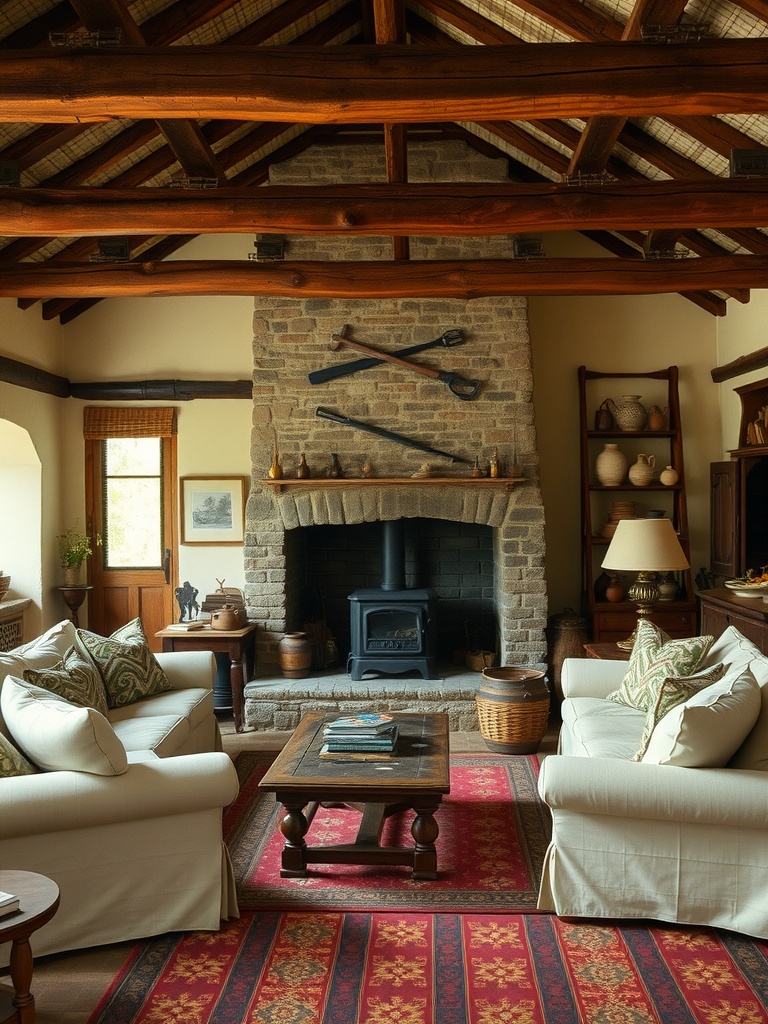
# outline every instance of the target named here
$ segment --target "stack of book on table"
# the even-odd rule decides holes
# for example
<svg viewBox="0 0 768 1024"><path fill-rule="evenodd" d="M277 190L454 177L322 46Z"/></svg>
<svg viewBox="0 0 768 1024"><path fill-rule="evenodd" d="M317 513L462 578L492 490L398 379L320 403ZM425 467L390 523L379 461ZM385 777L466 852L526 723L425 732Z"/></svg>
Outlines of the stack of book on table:
<svg viewBox="0 0 768 1024"><path fill-rule="evenodd" d="M16 911L20 908L20 900L16 895L2 891L0 891L0 917L7 915Z"/></svg>
<svg viewBox="0 0 768 1024"><path fill-rule="evenodd" d="M386 757L394 751L397 740L398 730L392 715L381 713L362 713L354 716L339 718L326 724L323 731L324 743L320 752L320 757L328 757L340 754L363 756L378 756Z"/></svg>

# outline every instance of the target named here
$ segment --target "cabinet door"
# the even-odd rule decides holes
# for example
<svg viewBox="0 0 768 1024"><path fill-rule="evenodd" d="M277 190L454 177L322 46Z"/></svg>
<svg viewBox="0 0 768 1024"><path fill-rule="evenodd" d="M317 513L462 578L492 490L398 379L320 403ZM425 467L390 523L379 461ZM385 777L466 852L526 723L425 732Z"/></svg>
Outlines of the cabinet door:
<svg viewBox="0 0 768 1024"><path fill-rule="evenodd" d="M739 514L739 461L711 463L710 474L711 491L710 496L710 569L712 573L732 578L739 574L738 518Z"/></svg>

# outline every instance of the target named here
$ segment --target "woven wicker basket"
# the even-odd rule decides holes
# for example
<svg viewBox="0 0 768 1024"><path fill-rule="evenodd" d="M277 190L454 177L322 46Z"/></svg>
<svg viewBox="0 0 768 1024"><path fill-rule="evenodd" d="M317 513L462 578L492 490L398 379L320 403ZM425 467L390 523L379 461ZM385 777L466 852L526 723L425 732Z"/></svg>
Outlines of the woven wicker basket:
<svg viewBox="0 0 768 1024"><path fill-rule="evenodd" d="M550 706L550 695L543 672L524 668L491 668L483 671L483 682L475 695L481 734L488 748L497 752L513 754L526 754L536 752L547 730Z"/></svg>

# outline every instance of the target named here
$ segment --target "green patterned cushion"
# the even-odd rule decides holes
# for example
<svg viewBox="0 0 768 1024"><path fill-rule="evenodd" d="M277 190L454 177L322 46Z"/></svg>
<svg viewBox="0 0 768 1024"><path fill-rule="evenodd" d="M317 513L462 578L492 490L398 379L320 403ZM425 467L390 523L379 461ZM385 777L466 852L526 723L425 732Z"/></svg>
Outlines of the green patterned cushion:
<svg viewBox="0 0 768 1024"><path fill-rule="evenodd" d="M636 639L631 653L628 670L620 687L608 695L608 699L647 712L655 700L660 682L668 678L693 675L714 640L712 636L691 637L673 640L649 620L641 619L638 624Z"/></svg>
<svg viewBox="0 0 768 1024"><path fill-rule="evenodd" d="M11 742L4 734L0 733L0 778L6 778L37 773L37 770Z"/></svg>
<svg viewBox="0 0 768 1024"><path fill-rule="evenodd" d="M147 697L174 689L149 647L140 619L136 618L113 633L109 639L81 628L77 632L78 642L97 664L105 684L108 707L113 709L128 705Z"/></svg>
<svg viewBox="0 0 768 1024"><path fill-rule="evenodd" d="M640 747L633 760L640 761L645 753L652 734L657 724L670 710L686 701L696 693L722 678L727 668L721 663L703 669L693 675L682 677L665 677L655 684L656 697L652 702L647 715Z"/></svg>
<svg viewBox="0 0 768 1024"><path fill-rule="evenodd" d="M60 662L47 669L26 669L23 673L23 678L34 685L56 694L75 706L92 708L103 714L107 713L107 696L100 672L86 651L79 651L71 647Z"/></svg>

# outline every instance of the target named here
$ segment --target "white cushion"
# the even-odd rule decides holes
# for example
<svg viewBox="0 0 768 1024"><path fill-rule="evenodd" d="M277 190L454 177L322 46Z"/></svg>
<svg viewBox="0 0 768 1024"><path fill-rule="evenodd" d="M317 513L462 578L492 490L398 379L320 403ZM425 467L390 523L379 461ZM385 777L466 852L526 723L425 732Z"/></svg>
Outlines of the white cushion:
<svg viewBox="0 0 768 1024"><path fill-rule="evenodd" d="M8 652L0 652L0 688L6 676L12 675L22 679L25 668L40 670L51 668L60 661L72 646L76 635L75 627L70 620L62 620L40 636L29 642ZM0 714L0 730L4 731L2 718Z"/></svg>
<svg viewBox="0 0 768 1024"><path fill-rule="evenodd" d="M724 767L752 729L760 710L760 689L749 668L729 671L724 678L707 686L667 713L655 726L641 762L691 767Z"/></svg>
<svg viewBox="0 0 768 1024"><path fill-rule="evenodd" d="M119 775L126 771L128 766L125 748L104 716L92 708L76 707L57 695L23 680L8 675L3 685L0 701L8 729L17 745L31 762L48 771L71 770L100 775Z"/></svg>
<svg viewBox="0 0 768 1024"><path fill-rule="evenodd" d="M707 664L722 661L730 664L732 670L749 667L761 690L761 712L752 730L728 766L746 770L757 770L768 771L768 657L734 627L730 625L717 639L708 652L703 664Z"/></svg>

